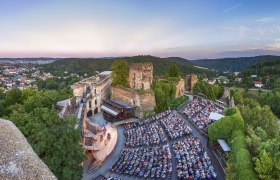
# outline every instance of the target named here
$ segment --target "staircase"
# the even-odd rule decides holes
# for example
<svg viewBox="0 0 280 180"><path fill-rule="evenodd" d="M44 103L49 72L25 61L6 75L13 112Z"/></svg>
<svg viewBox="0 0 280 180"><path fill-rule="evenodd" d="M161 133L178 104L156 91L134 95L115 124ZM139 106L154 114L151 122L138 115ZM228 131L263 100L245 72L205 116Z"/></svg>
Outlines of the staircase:
<svg viewBox="0 0 280 180"><path fill-rule="evenodd" d="M90 174L95 174L93 173L97 172L97 170L101 167L102 163L102 161L97 160L93 162L92 161L88 168L87 173Z"/></svg>

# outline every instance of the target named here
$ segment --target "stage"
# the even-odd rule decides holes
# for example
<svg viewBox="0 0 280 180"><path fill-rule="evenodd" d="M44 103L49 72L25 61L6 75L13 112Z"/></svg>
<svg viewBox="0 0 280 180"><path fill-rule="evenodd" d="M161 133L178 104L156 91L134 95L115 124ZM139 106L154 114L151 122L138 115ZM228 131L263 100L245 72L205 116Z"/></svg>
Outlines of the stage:
<svg viewBox="0 0 280 180"><path fill-rule="evenodd" d="M106 131L101 132L96 135L97 139L94 143L94 147L92 152L93 158L94 156L97 160L104 161L109 154L113 151L115 146L117 142L117 138L118 134L117 132L117 128L111 126L111 124L108 124L105 126L106 130ZM110 139L106 138L108 137L108 134L110 134ZM99 137L103 136L102 140L100 141L101 138Z"/></svg>

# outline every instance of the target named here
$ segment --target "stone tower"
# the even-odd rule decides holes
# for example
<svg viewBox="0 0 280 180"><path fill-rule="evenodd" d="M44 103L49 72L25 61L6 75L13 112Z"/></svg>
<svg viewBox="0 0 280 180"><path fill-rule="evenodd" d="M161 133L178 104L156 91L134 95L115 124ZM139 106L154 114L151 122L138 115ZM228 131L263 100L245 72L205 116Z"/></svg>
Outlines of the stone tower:
<svg viewBox="0 0 280 180"><path fill-rule="evenodd" d="M187 75L185 79L185 83L186 89L185 87L186 91L188 91L190 93L194 92L193 91L193 88L195 84L198 80L197 75L191 74L192 75Z"/></svg>
<svg viewBox="0 0 280 180"><path fill-rule="evenodd" d="M149 63L133 63L135 64L131 64L129 70L129 76L128 80L129 82L130 88L139 90L140 89L146 90L149 89L153 81L153 64Z"/></svg>

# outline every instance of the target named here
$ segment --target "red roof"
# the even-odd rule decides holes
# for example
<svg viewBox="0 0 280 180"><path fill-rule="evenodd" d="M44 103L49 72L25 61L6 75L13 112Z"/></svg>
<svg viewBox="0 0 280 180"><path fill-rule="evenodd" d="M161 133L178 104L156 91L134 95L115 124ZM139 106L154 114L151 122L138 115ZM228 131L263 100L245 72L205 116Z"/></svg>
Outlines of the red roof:
<svg viewBox="0 0 280 180"><path fill-rule="evenodd" d="M254 81L255 84L264 84L262 82L258 81Z"/></svg>

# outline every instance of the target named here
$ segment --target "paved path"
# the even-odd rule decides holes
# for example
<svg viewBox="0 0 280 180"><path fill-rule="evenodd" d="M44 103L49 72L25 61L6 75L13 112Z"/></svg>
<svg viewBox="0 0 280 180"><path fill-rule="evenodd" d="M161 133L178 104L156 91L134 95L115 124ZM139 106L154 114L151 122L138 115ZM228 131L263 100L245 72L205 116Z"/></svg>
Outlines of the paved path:
<svg viewBox="0 0 280 180"><path fill-rule="evenodd" d="M92 180L96 178L97 176L101 175L105 175L110 169L114 164L119 156L122 150L125 146L125 140L124 131L124 127L122 126L118 126L117 128L118 132L118 136L117 143L115 149L111 155L109 155L103 164L98 170L96 173L92 174L88 174L84 173L83 178L83 180Z"/></svg>
<svg viewBox="0 0 280 180"><path fill-rule="evenodd" d="M184 120L188 126L192 129L192 133L194 136L199 138L202 145L205 146L207 152L211 160L212 164L214 167L215 171L217 174L217 180L224 180L225 178L225 174L219 162L215 156L211 148L207 146L207 137L206 137L200 133L198 129L184 117L180 114L177 111L178 116Z"/></svg>

